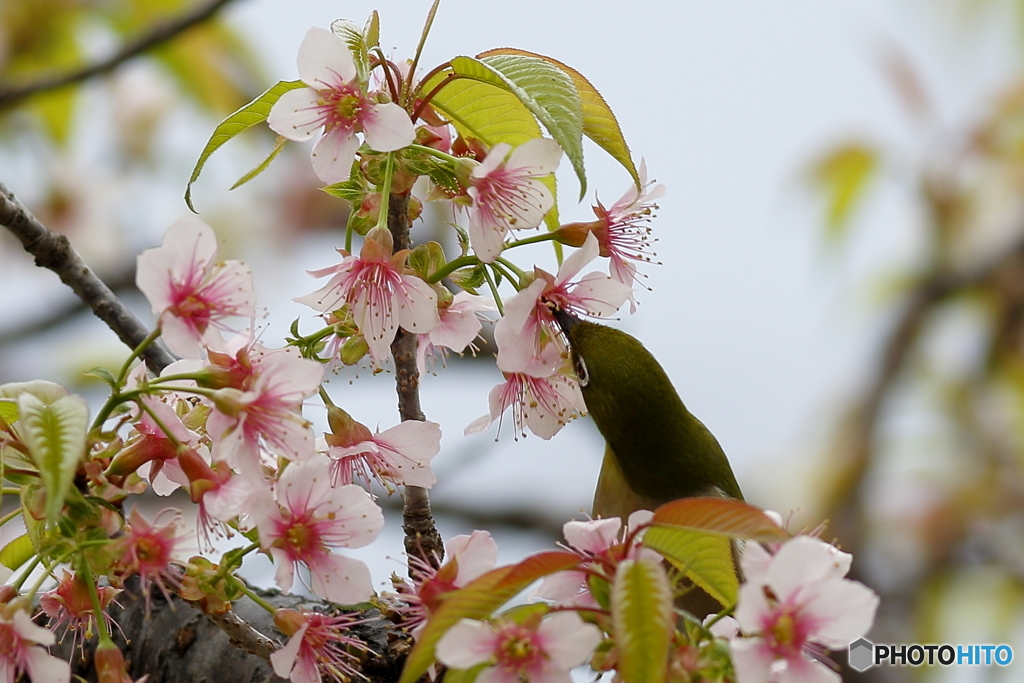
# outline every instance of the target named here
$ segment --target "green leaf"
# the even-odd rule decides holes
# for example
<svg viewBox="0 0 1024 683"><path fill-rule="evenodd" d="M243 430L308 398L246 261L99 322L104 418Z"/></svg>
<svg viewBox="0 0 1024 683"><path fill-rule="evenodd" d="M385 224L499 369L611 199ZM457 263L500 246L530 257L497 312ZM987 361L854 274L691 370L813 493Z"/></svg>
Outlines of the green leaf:
<svg viewBox="0 0 1024 683"><path fill-rule="evenodd" d="M626 141L615 115L598 90L580 73L571 67L551 57L513 48L500 48L487 51L477 56L481 59L493 55L522 55L542 59L562 70L571 78L579 95L581 103L583 122L583 135L589 138L621 164L629 173L640 190L640 180Z"/></svg>
<svg viewBox="0 0 1024 683"><path fill-rule="evenodd" d="M0 420L9 425L13 424L18 418L19 413L16 399L8 399L0 399Z"/></svg>
<svg viewBox="0 0 1024 683"><path fill-rule="evenodd" d="M736 500L712 497L682 499L665 504L657 509L652 520L653 526L644 533L643 544L662 554L696 584L725 606L735 604L738 589L738 579L733 559L731 538L740 537L765 542L782 542L791 536L779 527L758 508Z"/></svg>
<svg viewBox="0 0 1024 683"><path fill-rule="evenodd" d="M345 42L351 53L356 67L357 75L361 83L366 83L369 73L369 58L367 41L363 29L350 20L346 19L338 19L331 23L331 31ZM366 27L370 30L370 20ZM369 18L372 22L373 15Z"/></svg>
<svg viewBox="0 0 1024 683"><path fill-rule="evenodd" d="M266 170L273 161L282 151L287 140L284 136L279 135L273 148L266 158L255 167L240 178L231 186L230 190L233 190L245 184Z"/></svg>
<svg viewBox="0 0 1024 683"><path fill-rule="evenodd" d="M876 151L862 144L851 143L832 150L817 162L810 171L812 179L824 193L827 202L826 217L826 234L834 240L842 237L854 210L877 169L878 163L878 156Z"/></svg>
<svg viewBox="0 0 1024 683"><path fill-rule="evenodd" d="M0 564L13 571L19 568L36 554L32 541L28 534L26 533L10 541L0 552Z"/></svg>
<svg viewBox="0 0 1024 683"><path fill-rule="evenodd" d="M352 178L351 179L320 188L329 195L348 201L354 207L358 207L367 195L367 189L360 180Z"/></svg>
<svg viewBox="0 0 1024 683"><path fill-rule="evenodd" d="M46 492L45 515L49 523L56 523L79 462L85 454L86 436L88 425L88 408L83 398L75 395L64 396L48 406L29 392L19 395L20 424L23 437L32 458L40 472Z"/></svg>
<svg viewBox="0 0 1024 683"><path fill-rule="evenodd" d="M732 557L732 545L729 538L712 534L671 527L652 527L644 534L644 545L659 552L688 578L723 605L728 606L735 604L739 585L737 574Z"/></svg>
<svg viewBox="0 0 1024 683"><path fill-rule="evenodd" d="M580 198L586 194L586 183L582 145L583 117L580 97L572 80L562 70L539 58L520 55L494 55L480 60L471 60L477 65L482 65L490 70L491 74L481 74L477 68L472 69L475 78L482 78L496 84L503 83L545 127L570 159L581 185ZM461 56L452 62L456 72L468 65Z"/></svg>
<svg viewBox="0 0 1024 683"><path fill-rule="evenodd" d="M416 246L409 255L409 265L421 278L426 278L446 264L446 260L443 248L437 241L431 241Z"/></svg>
<svg viewBox="0 0 1024 683"><path fill-rule="evenodd" d="M368 49L379 47L380 23L379 15L377 10L373 10L371 14L368 18L363 30L363 35L365 43Z"/></svg>
<svg viewBox="0 0 1024 683"><path fill-rule="evenodd" d="M665 678L668 651L674 629L674 614L672 590L662 563L649 559L627 559L620 563L617 570L611 596L611 610L615 641L619 648L618 674L627 683L661 683Z"/></svg>
<svg viewBox="0 0 1024 683"><path fill-rule="evenodd" d="M266 120L272 107L285 92L307 86L300 80L295 81L280 81L258 97L227 117L217 126L202 152L192 172L186 188L185 199L188 208L195 212L191 197L191 187L198 178L208 158L222 145L245 130Z"/></svg>
<svg viewBox="0 0 1024 683"><path fill-rule="evenodd" d="M444 84L431 100L431 105L446 116L461 136L476 138L491 146L503 142L515 147L527 141L541 136L541 129L534 117L521 101L501 83L497 84L473 79L466 75L460 75L450 68L437 73L421 85L419 96L423 96ZM467 56L452 61L467 60L471 63L478 63Z"/></svg>
<svg viewBox="0 0 1024 683"><path fill-rule="evenodd" d="M572 553L551 550L528 557L518 564L497 568L481 576L462 588L445 595L441 604L429 620L406 661L400 683L415 683L429 668L435 659L434 651L437 643L447 630L462 618L479 619L489 618L494 611L534 581L550 574L575 567L579 562L579 557Z"/></svg>
<svg viewBox="0 0 1024 683"><path fill-rule="evenodd" d="M95 377L101 380L110 387L115 387L117 383L117 379L107 368L101 367L95 367L84 374Z"/></svg>
<svg viewBox="0 0 1024 683"><path fill-rule="evenodd" d="M471 668L463 670L450 668L446 669L444 674L443 683L473 683L479 675L479 673L490 666L490 662L485 662Z"/></svg>

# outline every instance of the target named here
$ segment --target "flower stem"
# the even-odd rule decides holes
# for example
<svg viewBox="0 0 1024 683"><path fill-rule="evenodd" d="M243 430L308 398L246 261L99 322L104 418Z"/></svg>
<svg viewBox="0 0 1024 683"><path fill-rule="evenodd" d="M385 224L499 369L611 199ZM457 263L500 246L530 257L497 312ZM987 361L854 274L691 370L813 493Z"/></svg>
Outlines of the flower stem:
<svg viewBox="0 0 1024 683"><path fill-rule="evenodd" d="M229 577L237 588L254 602L271 614L274 614L278 608L268 602L249 588L242 580L233 575Z"/></svg>
<svg viewBox="0 0 1024 683"><path fill-rule="evenodd" d="M157 327L147 335L147 337L131 352L121 368L117 378L116 389L120 389L124 383L130 370L132 364L145 350L145 349L159 337L161 333L161 329Z"/></svg>
<svg viewBox="0 0 1024 683"><path fill-rule="evenodd" d="M548 233L543 233L511 242L506 245L505 249L515 248L516 247L553 240L557 238L557 234L553 232L546 232Z"/></svg>
<svg viewBox="0 0 1024 683"><path fill-rule="evenodd" d="M504 316L503 304L499 293L490 271L488 269L484 269L484 275L490 289L498 311L500 315Z"/></svg>
<svg viewBox="0 0 1024 683"><path fill-rule="evenodd" d="M479 263L479 258L474 255L468 255L454 259L443 266L426 278L427 283L434 284L451 275L454 271L467 266L475 265Z"/></svg>
<svg viewBox="0 0 1024 683"><path fill-rule="evenodd" d="M102 607L93 577L87 562L83 558L78 569L79 573L87 587L93 607L95 613L97 626L99 633L99 640L100 644L112 643Z"/></svg>
<svg viewBox="0 0 1024 683"><path fill-rule="evenodd" d="M375 227L386 229L390 228L388 220L389 216L391 186L394 172L395 152L388 152L383 181L380 192L382 200L380 206L380 210L377 223Z"/></svg>
<svg viewBox="0 0 1024 683"><path fill-rule="evenodd" d="M409 76L403 83L401 104L407 107L412 85L420 58L439 6L441 0L434 0L426 18L423 29L412 60L408 74Z"/></svg>

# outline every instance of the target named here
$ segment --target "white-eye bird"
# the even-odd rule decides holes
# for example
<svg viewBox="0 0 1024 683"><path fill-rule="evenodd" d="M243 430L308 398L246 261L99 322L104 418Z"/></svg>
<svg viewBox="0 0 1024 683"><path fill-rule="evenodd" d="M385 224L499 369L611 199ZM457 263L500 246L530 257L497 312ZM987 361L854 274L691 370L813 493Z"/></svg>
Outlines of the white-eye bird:
<svg viewBox="0 0 1024 683"><path fill-rule="evenodd" d="M661 365L637 339L619 330L580 319L564 311L555 310L554 314L568 341L575 370L588 411L607 443L592 508L593 517L620 517L625 521L634 510L655 508L674 499L699 496L719 496L743 500L742 493L723 450L714 435L686 408ZM699 616L719 610L716 602L700 590L685 607ZM710 600L709 604L699 604L699 596Z"/></svg>

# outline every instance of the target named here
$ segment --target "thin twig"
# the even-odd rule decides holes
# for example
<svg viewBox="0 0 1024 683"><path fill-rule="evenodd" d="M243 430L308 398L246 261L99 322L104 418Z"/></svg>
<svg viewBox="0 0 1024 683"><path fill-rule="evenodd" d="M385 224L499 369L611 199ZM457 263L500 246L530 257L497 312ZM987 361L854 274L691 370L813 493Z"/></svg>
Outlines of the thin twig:
<svg viewBox="0 0 1024 683"><path fill-rule="evenodd" d="M12 232L22 243L26 251L33 255L37 265L54 271L127 346L134 349L148 336L150 331L133 315L99 277L90 269L65 236L51 232L29 212L6 186L0 183L0 224ZM158 372L172 362L173 358L159 344L151 344L142 355L151 371Z"/></svg>
<svg viewBox="0 0 1024 683"><path fill-rule="evenodd" d="M233 0L211 0L180 17L153 27L145 34L127 43L119 50L105 59L69 72L47 76L31 82L18 85L0 85L0 107L8 106L35 94L50 91L81 82L112 71L125 62L172 39L211 18Z"/></svg>

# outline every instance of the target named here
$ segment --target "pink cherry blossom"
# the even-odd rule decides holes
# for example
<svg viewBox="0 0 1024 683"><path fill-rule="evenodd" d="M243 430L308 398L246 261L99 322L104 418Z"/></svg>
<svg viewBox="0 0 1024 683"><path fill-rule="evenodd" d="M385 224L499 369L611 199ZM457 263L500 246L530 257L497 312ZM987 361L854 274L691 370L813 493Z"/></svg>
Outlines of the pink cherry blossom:
<svg viewBox="0 0 1024 683"><path fill-rule="evenodd" d="M316 612L299 612L289 609L279 609L274 616L275 624L289 639L285 646L270 655L270 660L276 674L283 678L288 678L294 683L320 683L324 675L330 680L340 681L353 680L363 677L357 667L361 659L356 653L368 653L370 648L362 641L348 633L353 626L366 622L351 614L339 614L329 615Z"/></svg>
<svg viewBox="0 0 1024 683"><path fill-rule="evenodd" d="M476 349L471 345L482 329L480 313L497 309L484 297L462 291L455 294L450 305L439 309L439 325L429 332L418 336L417 363L420 375L424 375L426 371L426 357L439 350L443 353L445 348L460 353L469 348Z"/></svg>
<svg viewBox="0 0 1024 683"><path fill-rule="evenodd" d="M331 487L328 460L316 455L304 461L291 463L279 478L272 499L262 496L253 497L251 514L255 520L263 548L270 552L277 567L275 577L278 587L290 591L294 582L295 564L306 564L310 572L311 588L318 596L340 604L354 604L368 599L374 592L369 571L364 563L356 559L334 554L331 549L342 547L360 548L375 539L383 524L383 514L366 491L355 485Z"/></svg>
<svg viewBox="0 0 1024 683"><path fill-rule="evenodd" d="M18 610L9 618L0 618L0 680L12 683L20 679L22 674L27 674L28 680L44 683L67 683L70 679L70 668L68 662L48 654L44 647L53 645L56 639L52 632L35 624L26 612Z"/></svg>
<svg viewBox="0 0 1024 683"><path fill-rule="evenodd" d="M211 397L214 407L207 421L207 431L213 441L213 458L227 462L244 473L262 477L259 467L262 459L260 445L264 444L277 454L293 460L309 458L314 450L315 438L310 424L301 414L302 401L316 392L323 375L323 366L315 361L302 358L298 350L292 347L269 350L256 343L245 357L252 373L245 378L242 388L226 387L218 390Z"/></svg>
<svg viewBox="0 0 1024 683"><path fill-rule="evenodd" d="M55 632L64 625L61 643L69 631L73 634L72 652L78 644L83 647L94 627L96 614L94 610L88 585L78 576L62 570L62 576L56 588L40 595L39 606L50 619L50 630ZM101 607L105 609L121 591L109 586L95 586ZM111 616L104 611L103 616L109 629L116 624ZM82 641L78 643L79 633L83 634Z"/></svg>
<svg viewBox="0 0 1024 683"><path fill-rule="evenodd" d="M472 170L468 192L473 201L470 216L470 242L474 252L483 263L491 263L501 253L505 236L509 230L536 228L554 204L554 199L549 189L538 179L555 172L561 157L561 148L552 139L534 138L515 148L509 156L510 145L501 142L493 146L482 163Z"/></svg>
<svg viewBox="0 0 1024 683"><path fill-rule="evenodd" d="M602 572L605 566L610 567L625 559L646 557L659 562L662 556L639 543L646 526L654 516L650 510L636 510L629 516L625 530L622 529L622 520L617 517L567 522L563 527L563 533L570 550L587 562L591 571ZM535 592L537 597L555 601L559 606L574 606L597 607L597 602L590 593L586 571L574 569L555 573L545 578Z"/></svg>
<svg viewBox="0 0 1024 683"><path fill-rule="evenodd" d="M419 557L411 556L409 560L413 578L412 584L404 580L396 580L395 586L401 595L405 607L400 610L404 617L403 625L411 631L414 637L418 637L432 611L436 609L446 593L462 587L496 567L498 550L495 542L488 531L475 530L472 534L452 537L445 544L445 562L438 568Z"/></svg>
<svg viewBox="0 0 1024 683"><path fill-rule="evenodd" d="M454 669L469 669L481 664L489 664L477 677L478 683L519 683L525 679L533 683L570 683L570 669L588 660L602 639L601 632L595 625L586 623L574 612L559 612L544 618L539 624L527 623L520 624L507 619L490 622L462 619L447 631L436 645L437 660Z"/></svg>
<svg viewBox="0 0 1024 683"><path fill-rule="evenodd" d="M199 358L217 328L227 329L224 319L236 316L253 316L255 300L251 274L247 266L238 261L215 261L217 249L216 239L211 228L198 218L187 214L176 221L167 232L162 246L145 251L138 257L136 283L140 290L148 299L156 315L163 339L172 352L190 358Z"/></svg>
<svg viewBox="0 0 1024 683"><path fill-rule="evenodd" d="M614 314L630 295L631 287L601 273L592 272L573 282L576 275L598 255L599 249L596 236L588 235L584 245L565 260L558 271L557 276L553 276L539 268L535 268L535 280L506 302L504 316L495 324L495 340L498 346L498 367L505 371L513 371L529 364L531 358L538 358L544 341L560 339L560 331L553 314L553 308L579 315L606 317Z"/></svg>
<svg viewBox="0 0 1024 683"><path fill-rule="evenodd" d="M759 576L741 586L735 617L744 633L754 637L734 639L731 644L737 683L760 683L769 679L774 683L839 683L841 677L819 660L824 648L843 648L864 635L872 625L879 597L863 584L843 578L849 567L848 555L839 552L832 546L811 536L797 536L782 545ZM763 566L759 559L743 566Z"/></svg>
<svg viewBox="0 0 1024 683"><path fill-rule="evenodd" d="M510 407L517 434L526 435L526 428L546 440L552 438L568 422L586 411L585 404L578 383L566 374L565 360L559 347L555 344L548 344L543 349L539 358L528 358L519 370L504 370L505 381L492 389L489 395L489 413L477 419L465 428L466 434L483 432ZM499 367L501 367L501 356L499 352Z"/></svg>
<svg viewBox="0 0 1024 683"><path fill-rule="evenodd" d="M368 233L358 258L339 250L343 257L341 264L309 272L316 278L332 275L327 285L312 293L294 300L322 312L331 312L348 305L354 321L364 336L374 359L380 361L387 357L399 326L413 333L422 334L433 330L439 323L435 293L428 284L419 278L405 273L406 249L393 254L393 240L387 229L375 228Z"/></svg>
<svg viewBox="0 0 1024 683"><path fill-rule="evenodd" d="M146 596L148 613L148 597L151 584L157 585L167 601L172 602L166 584L176 585L179 581L170 571L171 563L178 560L188 550L181 545L187 536L180 531L184 519L179 511L170 508L160 512L152 524L139 513L137 508L133 508L127 519L125 534L119 539L120 556L116 564L116 571L125 576L135 574L139 576L142 592Z"/></svg>
<svg viewBox="0 0 1024 683"><path fill-rule="evenodd" d="M368 93L358 79L355 63L345 41L330 31L315 26L308 31L300 46L297 62L299 76L307 87L288 91L272 106L267 121L272 130L291 140L302 141L311 139L322 128L324 133L314 146L312 153L313 169L324 183L337 183L347 180L360 143L355 134L362 132L369 147L380 152L389 152L408 146L415 139L415 131L408 113L395 103L379 101L382 93Z"/></svg>
<svg viewBox="0 0 1024 683"><path fill-rule="evenodd" d="M638 276L634 262L650 263L654 254L651 249L650 224L659 206L653 201L665 195L665 185L648 182L646 163L642 161L639 169L640 189L631 184L624 195L610 207L606 208L598 201L593 210L597 219L590 222L572 223L561 226L558 231L560 241L580 247L589 233L595 235L600 246L600 256L610 258L609 273L613 278L632 287ZM630 292L631 312L635 312L637 306Z"/></svg>
<svg viewBox="0 0 1024 683"><path fill-rule="evenodd" d="M384 486L409 485L430 488L437 480L429 464L440 450L441 428L436 422L407 420L382 432L372 434L364 427L354 439L350 435L328 434L325 440L326 454L333 461L332 468L333 482L343 484L351 484L357 475L367 482L375 480Z"/></svg>

